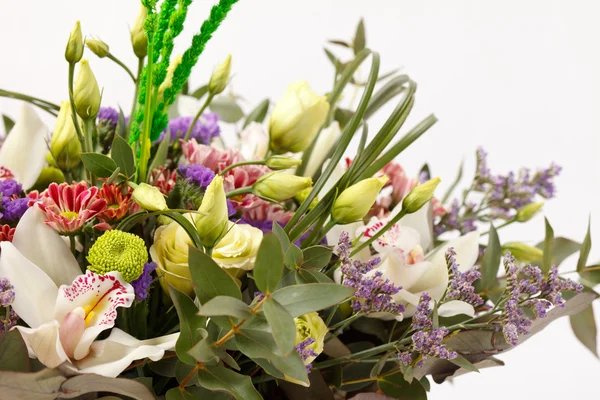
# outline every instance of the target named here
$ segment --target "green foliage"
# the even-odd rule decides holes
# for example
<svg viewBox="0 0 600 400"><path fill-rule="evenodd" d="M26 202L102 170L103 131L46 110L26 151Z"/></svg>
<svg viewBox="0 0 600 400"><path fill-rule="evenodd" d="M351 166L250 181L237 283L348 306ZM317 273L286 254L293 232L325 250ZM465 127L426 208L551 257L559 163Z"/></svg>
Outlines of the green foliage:
<svg viewBox="0 0 600 400"><path fill-rule="evenodd" d="M545 229L546 233L543 248L544 255L542 264L540 267L542 271L546 274L549 272L553 262L554 235L554 231L547 218L545 218Z"/></svg>
<svg viewBox="0 0 600 400"><path fill-rule="evenodd" d="M481 274L481 279L476 284L477 291L491 291L497 284L497 280L496 280L501 261L501 246L497 232L493 224L490 224L490 228L488 236L488 242L482 262L480 270Z"/></svg>
<svg viewBox="0 0 600 400"><path fill-rule="evenodd" d="M598 357L597 342L597 328L594 313L593 306L590 305L581 312L570 316L570 322L572 329L579 341L597 357Z"/></svg>
<svg viewBox="0 0 600 400"><path fill-rule="evenodd" d="M354 294L354 289L344 286L331 283L312 283L308 284L289 286L279 289L273 293L272 297L288 311L294 318L307 313L321 310L339 303L348 298Z"/></svg>
<svg viewBox="0 0 600 400"><path fill-rule="evenodd" d="M0 333L0 371L30 372L30 363L27 348L18 330L13 330L8 332Z"/></svg>
<svg viewBox="0 0 600 400"><path fill-rule="evenodd" d="M195 248L190 248L188 257L191 276L194 283L194 290L201 304L204 304L216 296L229 296L241 300L242 296L239 288L228 273L219 267L212 258L205 253Z"/></svg>
<svg viewBox="0 0 600 400"><path fill-rule="evenodd" d="M135 172L135 164L133 152L129 144L119 135L115 135L112 145L111 150L111 158L120 169L120 171L128 177L134 176Z"/></svg>
<svg viewBox="0 0 600 400"><path fill-rule="evenodd" d="M264 120L268 111L270 103L269 99L265 99L259 103L253 110L248 113L244 122L243 127L244 128L252 122L262 123Z"/></svg>
<svg viewBox="0 0 600 400"><path fill-rule="evenodd" d="M293 351L296 337L296 327L292 316L283 306L273 299L267 299L263 306L263 311L267 321L272 331L280 353L285 355Z"/></svg>
<svg viewBox="0 0 600 400"><path fill-rule="evenodd" d="M206 318L198 315L198 309L192 300L186 295L169 286L169 292L177 311L180 323L180 335L177 341L175 349L177 353L178 358L183 362L190 365L196 365L196 360L188 352L196 343L203 339L201 328L205 327L207 322Z"/></svg>
<svg viewBox="0 0 600 400"><path fill-rule="evenodd" d="M107 156L97 153L82 153L81 156L82 161L86 168L95 176L101 178L109 178L117 168L115 161Z"/></svg>
<svg viewBox="0 0 600 400"><path fill-rule="evenodd" d="M257 254L253 276L257 286L261 292L268 294L272 293L276 288L283 273L284 265L284 261L280 243L277 237L273 234L266 234L263 238Z"/></svg>

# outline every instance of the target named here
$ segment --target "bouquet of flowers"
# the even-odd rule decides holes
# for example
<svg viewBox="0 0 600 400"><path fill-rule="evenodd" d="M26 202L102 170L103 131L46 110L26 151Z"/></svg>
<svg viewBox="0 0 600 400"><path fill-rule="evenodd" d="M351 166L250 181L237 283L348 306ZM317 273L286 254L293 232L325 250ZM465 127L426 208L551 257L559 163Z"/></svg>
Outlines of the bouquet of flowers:
<svg viewBox="0 0 600 400"><path fill-rule="evenodd" d="M504 364L496 356L512 349L559 317L570 316L574 332L591 351L596 352L592 286L600 282L600 267L588 264L591 241L589 230L581 243L557 236L546 219L545 239L535 247L519 242L501 242L497 231L506 225L527 223L541 211L542 200L554 197L558 165L534 171L525 168L502 176L489 170L485 150L476 151L476 175L456 197L463 168L444 195L436 191L440 178L432 177L427 164L419 171L407 172L394 160L437 121L433 115L399 135L415 101L416 84L406 74L380 72L380 56L366 47L364 22L360 22L352 40L329 42L350 49L353 55L345 61L326 49L334 69L334 85L327 95L317 94L305 81L294 82L274 105L267 99L246 113L229 87L231 56L216 67L207 84L191 91L187 85L191 70L236 0L219 0L183 55L173 56L174 41L182 31L191 0L142 0L141 10L131 29L132 48L139 61L135 74L98 39L83 40L79 22L73 28L64 51L69 80L60 104L2 89L0 95L25 101L17 122L4 115L7 135L0 148L0 392L5 399L105 398L165 399L328 399L427 398L431 380L439 383L461 374ZM130 75L136 86L130 113L102 104L102 91L84 54L113 62ZM369 134L369 119L390 101L396 106L374 135ZM576 282L557 272L562 260L579 251ZM51 134L34 107L57 117ZM361 67L369 70L366 80L356 78ZM347 155L351 140L358 142L357 151Z"/></svg>

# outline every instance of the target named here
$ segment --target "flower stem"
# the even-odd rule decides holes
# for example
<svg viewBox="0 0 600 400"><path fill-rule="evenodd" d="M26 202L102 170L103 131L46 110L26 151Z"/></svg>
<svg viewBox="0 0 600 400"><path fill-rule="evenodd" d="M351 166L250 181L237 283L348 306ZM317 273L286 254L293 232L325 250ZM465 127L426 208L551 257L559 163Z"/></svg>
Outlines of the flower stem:
<svg viewBox="0 0 600 400"><path fill-rule="evenodd" d="M75 64L70 62L69 66L68 81L68 88L69 98L71 109L72 117L78 137L78 138L83 149L85 149L85 141L84 136L82 132L81 127L78 121L78 117L76 112L74 100L74 91L73 86Z"/></svg>
<svg viewBox="0 0 600 400"><path fill-rule="evenodd" d="M150 136L152 125L152 121L153 113L151 112L152 106L152 94L153 72L153 34L148 32L147 71L146 76L146 95L144 109L144 119L142 128L142 132L139 139L140 155L138 162L138 182L144 182L146 178L146 174L150 155L150 149L151 145L150 140Z"/></svg>
<svg viewBox="0 0 600 400"><path fill-rule="evenodd" d="M229 198L244 194L252 193L253 187L251 186L246 186L248 187L244 187L236 189L227 193L226 192L226 197Z"/></svg>
<svg viewBox="0 0 600 400"><path fill-rule="evenodd" d="M140 57L138 60L137 78L135 80L135 88L132 106L131 110L127 124L127 128L126 131L129 132L130 130L137 104L137 100L139 92L140 80L144 64L144 57Z"/></svg>
<svg viewBox="0 0 600 400"><path fill-rule="evenodd" d="M120 60L116 57L110 53L108 53L107 58L108 58L124 69L131 78L132 79L135 84L137 82L136 78L131 70Z"/></svg>
<svg viewBox="0 0 600 400"><path fill-rule="evenodd" d="M227 167L220 172L219 171L219 175L224 176L226 173L235 168L246 165L265 165L267 161L261 160L250 160L248 161L242 161L235 164L233 164Z"/></svg>
<svg viewBox="0 0 600 400"><path fill-rule="evenodd" d="M85 130L84 142L85 146L83 147L86 152L94 152L93 139L93 133L95 129L95 123L93 117L88 119L84 120ZM93 187L96 185L96 177L88 170L89 174L89 178Z"/></svg>
<svg viewBox="0 0 600 400"><path fill-rule="evenodd" d="M514 219L507 221L501 224L494 229L498 230L511 224L517 221ZM488 231L481 233L480 236L483 236L489 234L489 231Z"/></svg>
<svg viewBox="0 0 600 400"><path fill-rule="evenodd" d="M195 125L205 109L206 109L212 100L214 96L214 94L213 94L209 92L209 93L204 103L198 111L195 116L186 133L184 137L184 141L188 141L191 135L191 133Z"/></svg>

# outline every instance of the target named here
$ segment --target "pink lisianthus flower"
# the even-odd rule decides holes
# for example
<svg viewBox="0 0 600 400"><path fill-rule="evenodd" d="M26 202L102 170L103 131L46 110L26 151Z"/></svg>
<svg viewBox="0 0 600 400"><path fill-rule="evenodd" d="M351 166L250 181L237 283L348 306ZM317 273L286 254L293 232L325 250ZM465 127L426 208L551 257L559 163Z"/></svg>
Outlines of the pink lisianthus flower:
<svg viewBox="0 0 600 400"><path fill-rule="evenodd" d="M272 221L280 223L284 227L293 215L293 212L285 210L282 205L274 204L258 198L254 195L254 200L253 204L243 213L243 219L250 221Z"/></svg>
<svg viewBox="0 0 600 400"><path fill-rule="evenodd" d="M235 168L227 172L224 177L224 187L226 192L232 191L232 190L253 185L260 177L272 171L267 167L263 165L244 165Z"/></svg>
<svg viewBox="0 0 600 400"><path fill-rule="evenodd" d="M400 203L405 196L418 184L417 180L408 176L400 164L392 162L389 162L382 170L383 173L389 177L388 186L392 187L391 199L393 205Z"/></svg>
<svg viewBox="0 0 600 400"><path fill-rule="evenodd" d="M243 156L235 149L220 150L210 146L199 144L194 138L186 142L181 141L183 155L189 164L199 164L211 169L213 172L218 173L229 166L244 160Z"/></svg>
<svg viewBox="0 0 600 400"><path fill-rule="evenodd" d="M106 209L106 200L97 198L98 188L95 187L88 188L84 182L71 185L65 183L59 184L53 183L39 196L38 207L44 212L47 219L44 223L61 233L73 233L79 231L84 224Z"/></svg>

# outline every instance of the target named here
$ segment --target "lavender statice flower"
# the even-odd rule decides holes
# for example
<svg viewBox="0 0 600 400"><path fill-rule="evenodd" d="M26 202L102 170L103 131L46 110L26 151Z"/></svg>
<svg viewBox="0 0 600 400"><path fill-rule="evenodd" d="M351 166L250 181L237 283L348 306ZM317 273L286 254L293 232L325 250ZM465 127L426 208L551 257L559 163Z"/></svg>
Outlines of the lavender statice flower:
<svg viewBox="0 0 600 400"><path fill-rule="evenodd" d="M0 307L7 307L11 305L13 301L15 296L14 287L12 286L7 278L0 278Z"/></svg>
<svg viewBox="0 0 600 400"><path fill-rule="evenodd" d="M184 165L182 163L179 167L179 171L182 176L189 181L198 185L205 189L206 189L215 177L215 173L210 169L202 165L192 164L194 165Z"/></svg>
<svg viewBox="0 0 600 400"><path fill-rule="evenodd" d="M2 333L10 331L12 327L16 326L19 318L15 311L11 308L10 308L7 313L0 313L0 333Z"/></svg>
<svg viewBox="0 0 600 400"><path fill-rule="evenodd" d="M97 116L97 122L98 140L102 147L102 151L105 155L110 151L118 123L120 112L111 107L101 107Z"/></svg>
<svg viewBox="0 0 600 400"><path fill-rule="evenodd" d="M340 237L338 246L337 253L341 261L341 269L343 276L342 284L355 289L355 295L351 302L352 309L357 312L361 312L366 314L378 312L385 312L395 314L400 314L405 311L404 305L395 303L392 297L402 289L383 277L382 271L377 271L373 274L367 275L381 261L378 257L365 263L359 260L352 260L349 255L351 247L351 243L347 232L343 232Z"/></svg>
<svg viewBox="0 0 600 400"><path fill-rule="evenodd" d="M459 300L464 301L474 306L478 306L484 303L483 299L479 295L475 293L475 289L473 286L473 282L481 277L481 275L476 266L464 272L459 271L457 262L456 261L456 253L453 248L448 248L445 254L445 257L449 273L449 277L450 281L448 291L445 297L449 300Z"/></svg>
<svg viewBox="0 0 600 400"><path fill-rule="evenodd" d="M141 301L146 299L148 295L150 286L153 279L151 274L157 267L157 263L151 262L145 264L142 274L135 280L131 282L132 287L133 285L136 300Z"/></svg>
<svg viewBox="0 0 600 400"><path fill-rule="evenodd" d="M27 210L29 206L28 205L30 199L26 198L11 198L3 196L1 201L2 205L2 212L0 212L0 218L7 222L15 222L19 220Z"/></svg>
<svg viewBox="0 0 600 400"><path fill-rule="evenodd" d="M0 182L0 192L3 197L11 197L20 195L22 191L22 185L16 181L12 179L8 179Z"/></svg>
<svg viewBox="0 0 600 400"><path fill-rule="evenodd" d="M190 135L190 139L196 139L199 143L210 144L212 138L219 136L220 130L218 123L219 119L218 115L214 113L205 113L197 121L191 131ZM171 140L176 140L180 138L184 138L188 130L194 119L193 117L179 117L170 120L168 126L161 134L157 142L162 141L167 131L170 132Z"/></svg>
<svg viewBox="0 0 600 400"><path fill-rule="evenodd" d="M416 308L416 311L412 318L412 328L417 329L422 329L427 328L432 326L432 322L430 318L430 315L432 311L430 307L431 297L426 293L422 293L419 303Z"/></svg>
<svg viewBox="0 0 600 400"><path fill-rule="evenodd" d="M254 297L256 301L261 301L263 300L265 296L262 292L258 291L255 291L257 292L254 292Z"/></svg>
<svg viewBox="0 0 600 400"><path fill-rule="evenodd" d="M115 129L119 119L119 111L111 107L100 107L97 117L97 121L99 125L110 126Z"/></svg>
<svg viewBox="0 0 600 400"><path fill-rule="evenodd" d="M506 292L509 298L505 305L502 323L502 330L505 338L508 343L514 346L518 345L518 336L528 334L532 323L530 319L525 316L523 311L519 305L522 285L518 278L519 270L515 263L515 259L509 251L504 258L504 266L506 274L506 281L507 283Z"/></svg>
<svg viewBox="0 0 600 400"><path fill-rule="evenodd" d="M550 270L547 278L542 286L542 292L540 297L550 301L554 306L564 307L565 303L561 293L565 291L573 291L579 293L581 293L583 289L583 285L569 279L563 279L559 277L558 269L556 265L553 265Z"/></svg>
<svg viewBox="0 0 600 400"><path fill-rule="evenodd" d="M415 350L422 354L424 356L430 356L442 359L450 360L458 357L457 353L449 350L443 342L444 338L448 335L448 331L444 326L437 329L432 329L425 331L418 331L412 335L413 346Z"/></svg>
<svg viewBox="0 0 600 400"><path fill-rule="evenodd" d="M519 293L533 295L537 293L541 290L543 281L543 274L540 268L533 266L528 264L527 266L523 267L520 271L524 278L519 281Z"/></svg>
<svg viewBox="0 0 600 400"><path fill-rule="evenodd" d="M303 341L297 344L295 347L296 352L299 354L306 368L306 372L309 373L312 367L312 363L306 364L307 359L313 359L319 355L310 346L317 340L313 338L308 338Z"/></svg>
<svg viewBox="0 0 600 400"><path fill-rule="evenodd" d="M412 362L413 361L411 352L409 351L404 351L406 352L402 352L398 353L398 358L401 363L406 366L410 365Z"/></svg>

